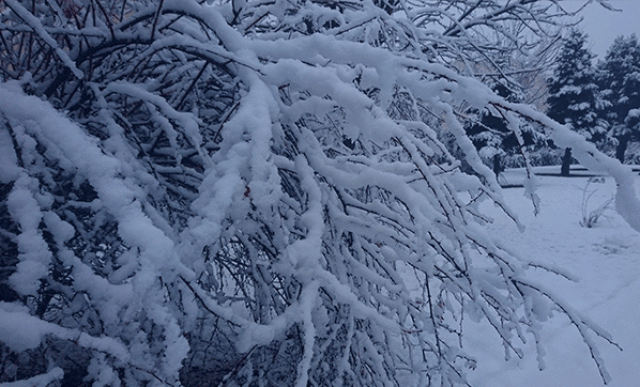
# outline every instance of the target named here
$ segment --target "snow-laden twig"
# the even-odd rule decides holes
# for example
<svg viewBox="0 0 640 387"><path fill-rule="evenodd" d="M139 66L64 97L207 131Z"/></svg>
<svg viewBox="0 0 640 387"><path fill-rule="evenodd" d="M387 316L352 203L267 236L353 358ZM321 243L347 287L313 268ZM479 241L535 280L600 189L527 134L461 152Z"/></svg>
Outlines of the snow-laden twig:
<svg viewBox="0 0 640 387"><path fill-rule="evenodd" d="M10 281L12 301L6 304L45 330L63 327L87 339L86 345L71 345L60 356L89 358L86 382L151 385L241 384L316 385L465 385L465 371L483 363L462 349L464 320L487 320L509 355L523 356L521 344L533 338L542 365L544 350L540 338L550 304L558 303L583 336L604 379L606 375L590 335L608 336L546 291L525 280L528 267L541 267L498 245L483 227L489 220L478 204L487 198L519 225L491 171L485 166L464 130L465 108L487 109L508 121L506 130L518 134L523 118L549 126L558 144L571 145L578 156L615 174L619 187L618 205L634 223L634 196L629 175L556 123L524 105L508 103L476 79L462 75L475 73L474 61L495 68L500 55L534 48L517 33L528 29L552 39L557 31L545 31L556 22L545 13L550 5L542 2L357 2L223 1L165 0L159 3L131 1L69 9L77 18L49 17L64 11L45 1L30 10L13 0L3 13L0 58L5 76L23 80L0 84L3 143L0 207L9 209L0 237L1 247L10 253L9 278L29 278L30 286ZM130 361L98 349L92 338L120 344ZM20 335L18 352L40 344ZM489 70L513 84L511 68ZM59 359L45 351L38 359L57 366ZM71 77L69 57L86 78ZM498 38L475 32L490 28ZM36 313L25 312L33 299ZM533 175L527 190L533 196ZM69 339L51 334L52 341Z"/></svg>
<svg viewBox="0 0 640 387"><path fill-rule="evenodd" d="M68 67L75 76L80 79L84 78L84 73L80 70L79 70L74 62L64 50L60 48L57 42L45 29L41 22L18 2L15 0L6 0L6 5L17 14L22 20L26 24L37 34L41 37L44 42L51 47L64 64L67 68Z"/></svg>

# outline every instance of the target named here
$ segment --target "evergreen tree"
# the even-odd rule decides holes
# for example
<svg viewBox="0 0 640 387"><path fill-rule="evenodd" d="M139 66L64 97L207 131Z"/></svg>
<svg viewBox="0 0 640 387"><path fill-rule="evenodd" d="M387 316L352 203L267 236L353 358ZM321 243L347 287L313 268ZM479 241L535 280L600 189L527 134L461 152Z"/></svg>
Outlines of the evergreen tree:
<svg viewBox="0 0 640 387"><path fill-rule="evenodd" d="M472 110L475 116L465 127L465 131L472 141L483 161L491 166L495 175L498 176L505 168L505 158L519 153L524 156L523 147L530 148L534 145L544 142L543 134L535 130L534 126L523 120L518 127L519 132L514 131L508 126L508 122L503 115L494 110L485 108L481 111ZM494 92L508 101L516 103L522 103L524 98L522 92L511 87L504 81L496 81L491 87Z"/></svg>
<svg viewBox="0 0 640 387"><path fill-rule="evenodd" d="M595 70L592 64L593 55L585 46L587 35L574 28L563 40L563 44L557 60L557 64L551 77L547 79L549 94L547 101L548 106L547 115L561 123L567 124L590 141L597 142L603 139L603 128L598 119L599 94L597 85L595 81ZM572 158L570 148L566 148L562 163L561 174L565 176L569 175L569 169Z"/></svg>
<svg viewBox="0 0 640 387"><path fill-rule="evenodd" d="M598 82L603 92L603 97L605 101L605 116L610 125L610 134L617 140L616 157L624 163L626 150L630 141L640 141L640 45L635 34L633 34L627 38L623 36L618 36L608 51L604 61L598 64Z"/></svg>

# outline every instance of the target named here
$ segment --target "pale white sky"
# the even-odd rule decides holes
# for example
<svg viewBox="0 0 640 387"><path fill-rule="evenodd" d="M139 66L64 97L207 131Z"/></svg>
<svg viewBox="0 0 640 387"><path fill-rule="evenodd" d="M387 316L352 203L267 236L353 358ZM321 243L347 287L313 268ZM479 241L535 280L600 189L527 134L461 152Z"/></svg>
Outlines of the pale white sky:
<svg viewBox="0 0 640 387"><path fill-rule="evenodd" d="M605 9L598 4L591 4L586 7L582 14L584 19L580 26L582 30L589 35L589 42L591 51L597 55L599 59L603 58L616 36L623 35L627 36L634 32L640 39L640 0L613 0L609 2L616 8L623 10L620 12L612 12ZM584 4L587 0L568 0L561 3L568 8L575 9Z"/></svg>

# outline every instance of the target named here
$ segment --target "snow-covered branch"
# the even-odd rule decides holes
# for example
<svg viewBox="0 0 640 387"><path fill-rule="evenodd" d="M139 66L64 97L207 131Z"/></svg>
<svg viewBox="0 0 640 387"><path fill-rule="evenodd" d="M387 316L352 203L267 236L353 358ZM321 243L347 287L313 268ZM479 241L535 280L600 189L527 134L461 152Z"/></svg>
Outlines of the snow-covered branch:
<svg viewBox="0 0 640 387"><path fill-rule="evenodd" d="M1 314L16 324L21 318L38 329L37 337L12 336L0 327L0 353L33 351L33 360L52 368L34 371L29 376L78 373L87 385L340 385L464 385L465 370L478 364L462 347L462 319L486 319L508 352L519 355L528 336L537 341L548 316L536 309L545 302L562 307L596 355L590 332L609 338L550 294L526 280L526 269L534 264L501 248L482 227L489 219L479 211L479 201L490 200L515 220L490 169L485 166L465 132L460 112L466 107L498 111L517 135L522 117L549 127L559 144L571 144L586 165L613 173L620 183L619 208L633 222L638 202L623 168L602 156L563 127L527 106L507 102L479 80L463 75L458 65L470 60L498 64L494 51L501 43L485 40L487 31L511 40L501 48L514 52L529 46L508 29L528 28L542 36L557 19L543 15L551 4L540 1L487 2L393 1L102 1L27 2L15 0L2 12L0 108L0 209L8 215L0 220L0 248L4 251L0 284L8 288ZM441 133L450 133L462 156L458 160L441 141ZM461 55L471 46L479 55ZM57 351L34 351L51 344Z"/></svg>

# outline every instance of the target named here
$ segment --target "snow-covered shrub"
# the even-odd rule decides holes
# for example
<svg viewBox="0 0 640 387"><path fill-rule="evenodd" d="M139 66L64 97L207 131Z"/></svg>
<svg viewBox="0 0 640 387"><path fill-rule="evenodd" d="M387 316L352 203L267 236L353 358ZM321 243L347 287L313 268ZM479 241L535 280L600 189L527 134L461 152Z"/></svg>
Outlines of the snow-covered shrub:
<svg viewBox="0 0 640 387"><path fill-rule="evenodd" d="M592 336L610 337L543 288L527 280L526 269L535 265L504 250L480 227L489 220L478 211L479 200L491 200L513 217L490 170L482 164L457 115L462 105L499 112L519 139L520 118L549 127L557 144L570 147L585 166L606 169L618 179L620 210L633 223L639 210L628 173L571 132L529 107L505 101L480 82L455 70L462 62L491 57L492 51L525 50L528 45L507 29L496 28L500 48L484 32L498 23L511 29L554 25L545 15L550 3L522 1L515 8L498 1L453 3L463 20L451 17L450 2L305 1L243 2L178 0L150 1L3 1L0 59L0 195L3 299L0 303L0 354L14 365L0 380L59 380L62 385L128 386L263 385L448 385L464 383L464 372L477 361L461 347L463 315L488 321L508 352L521 356L520 344L529 336L537 343L548 305L562 311L578 329L606 381L607 377ZM449 132L474 174L468 176L437 138L436 130Z"/></svg>
<svg viewBox="0 0 640 387"><path fill-rule="evenodd" d="M582 190L581 212L582 218L579 223L583 227L590 228L594 227L599 220L604 214L606 210L610 209L614 199L611 198L601 203L594 208L591 208L590 203L593 196L597 191L596 189L590 189L591 184L601 184L606 181L604 177L590 177Z"/></svg>
<svg viewBox="0 0 640 387"><path fill-rule="evenodd" d="M629 144L628 148L626 149L625 156L625 163L627 164L631 164L636 166L640 165L640 143L636 142Z"/></svg>

